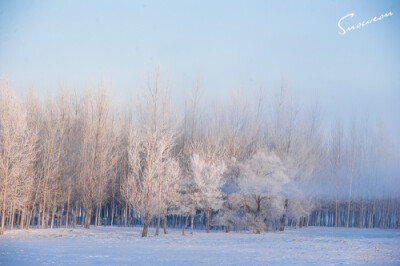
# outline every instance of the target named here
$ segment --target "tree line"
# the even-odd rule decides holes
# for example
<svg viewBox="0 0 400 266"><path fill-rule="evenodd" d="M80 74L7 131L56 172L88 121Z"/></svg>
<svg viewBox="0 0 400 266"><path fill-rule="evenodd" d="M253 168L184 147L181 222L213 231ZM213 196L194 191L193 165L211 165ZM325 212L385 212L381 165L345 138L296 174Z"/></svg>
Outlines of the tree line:
<svg viewBox="0 0 400 266"><path fill-rule="evenodd" d="M248 230L254 233L303 226L329 226L398 228L400 215L399 149L398 140L382 123L353 119L349 122L335 122L330 125L323 120L321 108L317 105L306 107L283 86L276 95L270 95L261 90L256 95L235 91L223 102L207 105L200 85L196 82L190 94L180 106L174 99L170 84L157 69L146 77L142 93L129 102L128 107L118 108L113 105L111 89L105 82L80 94L66 90L60 90L42 100L32 91L20 96L3 76L0 87L0 199L1 233L16 226L22 229L31 227L44 228L109 225L143 225L142 236L147 236L150 228L155 227L155 236L171 227L184 229L205 228L208 232L211 227L226 230Z"/></svg>

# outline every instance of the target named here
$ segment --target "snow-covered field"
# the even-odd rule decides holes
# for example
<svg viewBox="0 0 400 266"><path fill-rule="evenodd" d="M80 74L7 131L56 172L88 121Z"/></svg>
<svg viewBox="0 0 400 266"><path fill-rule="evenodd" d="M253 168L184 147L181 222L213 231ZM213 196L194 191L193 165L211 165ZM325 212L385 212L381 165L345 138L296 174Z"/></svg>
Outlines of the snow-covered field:
<svg viewBox="0 0 400 266"><path fill-rule="evenodd" d="M168 235L163 235L156 237L140 238L140 228L99 227L88 230L79 228L75 229L34 230L24 231L17 230L11 231L6 231L4 236L0 236L0 265L68 264L79 265L98 264L113 265L117 264L134 265L180 265L184 264L219 265L223 264L256 265L285 265L289 264L306 265L364 264L385 265L400 265L400 230L380 230L313 227L256 235L245 232L240 233L234 232L228 234L221 232L212 232L208 234L203 231L195 231L194 236L188 235L182 236L180 231L170 231Z"/></svg>

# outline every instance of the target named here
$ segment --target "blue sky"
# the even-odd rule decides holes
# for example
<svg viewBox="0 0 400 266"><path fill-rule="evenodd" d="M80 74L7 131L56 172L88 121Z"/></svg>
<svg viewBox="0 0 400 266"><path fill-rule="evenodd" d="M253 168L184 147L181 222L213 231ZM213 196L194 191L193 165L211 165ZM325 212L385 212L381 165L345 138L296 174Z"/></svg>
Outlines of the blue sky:
<svg viewBox="0 0 400 266"><path fill-rule="evenodd" d="M6 75L20 92L33 87L42 94L57 89L61 86L82 89L104 79L113 82L115 95L123 100L139 90L143 84L144 73L160 64L164 73L168 73L178 95L182 96L190 90L194 81L200 78L208 97L215 99L227 97L232 89L240 89L251 92L263 86L271 91L278 89L283 78L292 91L305 103L318 101L329 119L354 114L358 116L382 117L397 128L400 127L400 2L395 1L64 1L0 1L0 74ZM391 11L392 16L341 36L337 25L338 19L353 12L355 17L344 20L343 25L350 26Z"/></svg>

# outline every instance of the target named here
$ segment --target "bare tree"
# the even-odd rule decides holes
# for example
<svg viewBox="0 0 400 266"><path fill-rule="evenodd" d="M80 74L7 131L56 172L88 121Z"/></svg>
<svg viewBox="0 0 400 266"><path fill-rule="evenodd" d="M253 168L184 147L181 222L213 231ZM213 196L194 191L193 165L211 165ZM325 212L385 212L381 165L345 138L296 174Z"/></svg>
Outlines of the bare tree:
<svg viewBox="0 0 400 266"><path fill-rule="evenodd" d="M102 163L105 163L101 159L108 150L103 147L106 147L108 142L107 127L107 123L110 116L110 107L111 99L109 90L103 86L106 85L101 84L101 90L92 97L86 96L88 97L85 103L86 107L85 114L86 112L85 130L83 152L86 159L83 171L83 179L82 183L84 190L83 197L84 195L84 203L86 211L85 220L85 227L89 228L91 222L95 200L95 191L97 180L103 173L100 172L104 170Z"/></svg>
<svg viewBox="0 0 400 266"><path fill-rule="evenodd" d="M148 226L152 215L150 211L154 208L151 205L155 191L154 183L159 180L158 194L162 193L162 180L164 175L162 170L164 161L168 157L171 150L176 133L172 125L173 117L170 116L171 100L168 82L161 79L160 69L156 68L152 77L148 76L146 80L146 89L141 102L138 105L139 128L141 137L141 144L143 148L143 165L141 183L144 204L143 208L144 218L144 224L142 236L146 237L148 233ZM161 202L161 195L160 195L156 201L159 207Z"/></svg>
<svg viewBox="0 0 400 266"><path fill-rule="evenodd" d="M11 215L13 216L14 212L17 208L21 208L29 197L33 187L33 177L30 171L32 165L35 159L36 132L32 130L28 127L26 110L22 103L12 91L9 84L5 79L0 80L0 157L1 203L1 229L0 234L4 234L4 229L6 213L7 208L11 208Z"/></svg>

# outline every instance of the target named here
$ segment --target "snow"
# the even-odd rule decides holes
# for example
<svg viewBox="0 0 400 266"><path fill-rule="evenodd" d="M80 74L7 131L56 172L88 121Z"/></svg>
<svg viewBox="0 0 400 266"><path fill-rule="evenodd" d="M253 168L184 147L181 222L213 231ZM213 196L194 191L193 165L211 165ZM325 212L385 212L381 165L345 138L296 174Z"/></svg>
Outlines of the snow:
<svg viewBox="0 0 400 266"><path fill-rule="evenodd" d="M97 264L112 265L116 264L155 265L172 265L193 264L200 265L219 264L230 265L234 264L245 265L286 265L290 264L303 265L371 264L376 265L400 265L400 230L313 227L275 232L258 235L241 232L226 233L218 231L207 233L203 231L195 231L193 236L189 235L182 236L180 230L170 230L169 234L156 237L140 238L141 228L98 227L89 229L39 229L6 231L4 236L0 236L0 265L70 264L77 265ZM155 229L150 227L150 233L154 233Z"/></svg>

